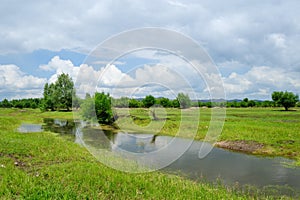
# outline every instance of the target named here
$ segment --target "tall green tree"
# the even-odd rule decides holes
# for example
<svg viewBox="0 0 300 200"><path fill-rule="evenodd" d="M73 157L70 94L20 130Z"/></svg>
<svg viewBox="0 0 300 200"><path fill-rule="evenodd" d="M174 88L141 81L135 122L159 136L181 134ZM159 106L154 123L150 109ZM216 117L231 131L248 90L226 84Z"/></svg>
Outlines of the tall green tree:
<svg viewBox="0 0 300 200"><path fill-rule="evenodd" d="M55 83L51 83L50 86L47 82L44 87L44 91L43 96L44 96L43 101L41 105L41 109L44 110L49 110L47 109L56 110L65 109L69 110L72 106L72 98L76 95L75 93L74 84L71 77L67 74L62 73L64 74L59 75L57 80Z"/></svg>
<svg viewBox="0 0 300 200"><path fill-rule="evenodd" d="M75 95L74 83L73 82L71 77L67 74L66 74L62 73L64 74L59 75L57 80L55 83L55 92L54 94L56 98L57 96L56 101L58 102L55 102L59 109L65 109L69 110L72 106L72 99Z"/></svg>
<svg viewBox="0 0 300 200"><path fill-rule="evenodd" d="M288 91L282 92L284 91L274 91L272 94L272 98L275 103L284 107L286 111L291 107L294 107L299 100L299 96L291 92L286 92Z"/></svg>
<svg viewBox="0 0 300 200"><path fill-rule="evenodd" d="M188 95L189 94L179 93L178 92L177 99L180 105L180 108L184 108L183 109L191 107L191 101Z"/></svg>

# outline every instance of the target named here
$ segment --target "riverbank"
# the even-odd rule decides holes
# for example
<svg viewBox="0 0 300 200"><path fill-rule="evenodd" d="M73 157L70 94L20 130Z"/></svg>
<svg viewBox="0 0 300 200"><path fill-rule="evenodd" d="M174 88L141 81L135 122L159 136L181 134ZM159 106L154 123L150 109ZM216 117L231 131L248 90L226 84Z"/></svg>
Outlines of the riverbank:
<svg viewBox="0 0 300 200"><path fill-rule="evenodd" d="M117 171L107 167L100 163L84 148L70 141L49 132L33 133L20 133L15 130L24 122L29 123L42 123L44 118L72 118L72 113L55 112L51 113L42 113L36 110L0 109L0 191L0 195L1 199L105 199L248 199L257 197L255 193L244 194L218 184L198 183L176 176L158 172L139 174L131 174Z"/></svg>

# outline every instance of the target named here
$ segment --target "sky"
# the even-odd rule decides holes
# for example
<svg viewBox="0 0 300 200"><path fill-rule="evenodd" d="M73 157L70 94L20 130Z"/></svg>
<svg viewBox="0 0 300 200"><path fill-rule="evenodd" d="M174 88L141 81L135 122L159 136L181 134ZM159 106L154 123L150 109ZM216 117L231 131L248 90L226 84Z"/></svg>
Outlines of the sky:
<svg viewBox="0 0 300 200"><path fill-rule="evenodd" d="M122 1L107 0L63 1L15 1L1 0L0 12L0 100L20 98L41 97L44 84L54 82L60 73L68 73L76 83L78 91L85 92L102 91L109 92L117 97L123 96L140 97L150 94L174 98L177 92L185 92L191 95L196 94L195 98L206 99L211 97L210 90L207 86L207 79L214 79L213 74L197 74L190 64L176 55L162 50L144 49L126 54L107 64L104 60L91 59L93 54L102 43L113 36L129 30L150 27L155 27L170 30L190 38L204 50L218 69L220 78L227 99L242 99L246 97L251 99L270 100L272 91L285 90L300 94L300 4L298 0L278 0L254 1L231 0L223 1L205 0L201 1L197 0L186 1L172 0L163 1L159 0L147 1L140 0ZM188 51L188 47L183 45L181 51ZM164 41L157 35L157 41L163 43Z"/></svg>

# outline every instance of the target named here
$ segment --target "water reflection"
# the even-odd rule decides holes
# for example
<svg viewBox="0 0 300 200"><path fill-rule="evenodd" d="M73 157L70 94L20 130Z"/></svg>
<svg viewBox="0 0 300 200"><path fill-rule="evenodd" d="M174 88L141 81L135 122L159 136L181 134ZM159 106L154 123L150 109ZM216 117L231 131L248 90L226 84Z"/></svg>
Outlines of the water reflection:
<svg viewBox="0 0 300 200"><path fill-rule="evenodd" d="M75 126L75 122L73 120L57 119L45 118L44 120L44 124L42 125L42 129L45 131L49 131L62 134L73 134L75 135L76 130Z"/></svg>
<svg viewBox="0 0 300 200"><path fill-rule="evenodd" d="M42 126L43 125L35 124L28 124L24 123L17 129L18 131L18 132L22 133L37 132L41 132L43 131Z"/></svg>

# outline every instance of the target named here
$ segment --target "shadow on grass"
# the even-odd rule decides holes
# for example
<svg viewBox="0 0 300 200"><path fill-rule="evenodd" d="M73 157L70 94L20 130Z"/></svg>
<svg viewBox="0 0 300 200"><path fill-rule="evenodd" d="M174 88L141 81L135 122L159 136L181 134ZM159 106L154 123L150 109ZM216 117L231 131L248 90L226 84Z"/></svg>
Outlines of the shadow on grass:
<svg viewBox="0 0 300 200"><path fill-rule="evenodd" d="M295 112L299 110L291 109L287 110L283 109L275 109L277 110L273 110L271 111L284 112Z"/></svg>

